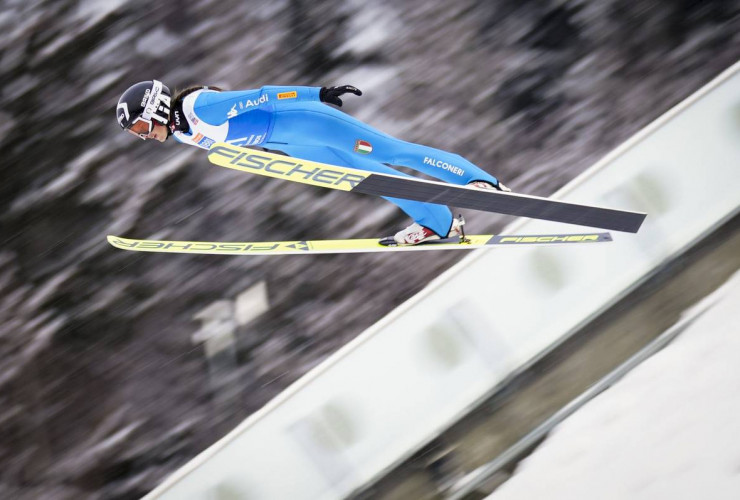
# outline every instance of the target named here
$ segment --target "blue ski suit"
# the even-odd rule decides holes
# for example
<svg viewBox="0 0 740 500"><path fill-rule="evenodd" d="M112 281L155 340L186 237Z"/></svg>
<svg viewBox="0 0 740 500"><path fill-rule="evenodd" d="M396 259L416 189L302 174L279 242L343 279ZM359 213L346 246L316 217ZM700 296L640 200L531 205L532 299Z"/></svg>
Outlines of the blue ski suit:
<svg viewBox="0 0 740 500"><path fill-rule="evenodd" d="M286 86L265 86L259 89L238 91L216 91L205 88L186 95L182 100L182 113L190 128L188 132L175 131L173 135L177 141L208 150L215 142L225 142L240 146L258 146L271 150L278 150L294 157L380 173L409 176L390 167L395 164L408 167L448 183L460 185L479 180L498 185L498 180L461 156L418 144L403 141L377 130L339 110L321 102L319 98L320 87ZM388 201L394 203L418 223L445 238L451 228L452 215L447 206L387 197Z"/></svg>

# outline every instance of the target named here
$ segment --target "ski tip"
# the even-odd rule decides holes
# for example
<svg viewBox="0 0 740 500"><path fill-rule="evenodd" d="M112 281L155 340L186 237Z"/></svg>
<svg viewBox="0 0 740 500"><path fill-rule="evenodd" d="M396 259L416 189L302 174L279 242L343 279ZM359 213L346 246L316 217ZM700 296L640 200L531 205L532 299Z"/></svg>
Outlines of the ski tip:
<svg viewBox="0 0 740 500"><path fill-rule="evenodd" d="M120 243L120 238L116 236L112 235L107 235L106 237L108 244L116 248L121 248Z"/></svg>
<svg viewBox="0 0 740 500"><path fill-rule="evenodd" d="M107 235L106 238L108 243L112 246L119 249L127 249L127 243L130 243L130 240L118 236L112 235Z"/></svg>

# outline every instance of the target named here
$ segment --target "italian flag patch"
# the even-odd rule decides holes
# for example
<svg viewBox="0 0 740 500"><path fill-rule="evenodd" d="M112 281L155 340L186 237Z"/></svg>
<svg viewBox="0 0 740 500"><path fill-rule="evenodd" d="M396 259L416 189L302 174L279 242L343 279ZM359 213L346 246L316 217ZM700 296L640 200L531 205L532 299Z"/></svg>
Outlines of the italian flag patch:
<svg viewBox="0 0 740 500"><path fill-rule="evenodd" d="M361 140L357 140L355 144L354 151L361 154L368 154L372 152L373 148L371 144L369 142Z"/></svg>

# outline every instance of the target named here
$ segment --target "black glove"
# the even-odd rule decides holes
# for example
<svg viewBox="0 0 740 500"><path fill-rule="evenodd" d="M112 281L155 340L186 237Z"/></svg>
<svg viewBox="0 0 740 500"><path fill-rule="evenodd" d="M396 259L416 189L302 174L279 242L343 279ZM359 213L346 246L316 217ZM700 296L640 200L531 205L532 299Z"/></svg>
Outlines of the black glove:
<svg viewBox="0 0 740 500"><path fill-rule="evenodd" d="M333 87L321 87L319 97L320 101L342 107L342 101L339 97L347 92L359 96L363 95L361 91L355 87L350 85L343 85L345 86Z"/></svg>

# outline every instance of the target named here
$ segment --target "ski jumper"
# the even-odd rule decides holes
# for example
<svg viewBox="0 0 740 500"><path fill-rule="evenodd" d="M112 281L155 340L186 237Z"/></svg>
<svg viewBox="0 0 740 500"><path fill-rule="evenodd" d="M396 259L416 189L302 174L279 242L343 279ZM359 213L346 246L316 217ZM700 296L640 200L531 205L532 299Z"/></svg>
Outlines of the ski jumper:
<svg viewBox="0 0 740 500"><path fill-rule="evenodd" d="M298 158L380 173L412 177L389 166L400 164L448 183L462 185L479 180L498 185L497 179L458 155L429 147L400 140L373 128L341 111L319 101L319 87L283 86L265 86L257 90L229 91L199 90L185 96L182 102L182 110L190 128L188 133L176 131L173 135L177 141L209 150L215 142L225 142L240 146L258 146L271 150L277 150ZM398 206L416 222L432 230L443 238L447 236L452 223L452 215L447 206L395 198L383 197Z"/></svg>

